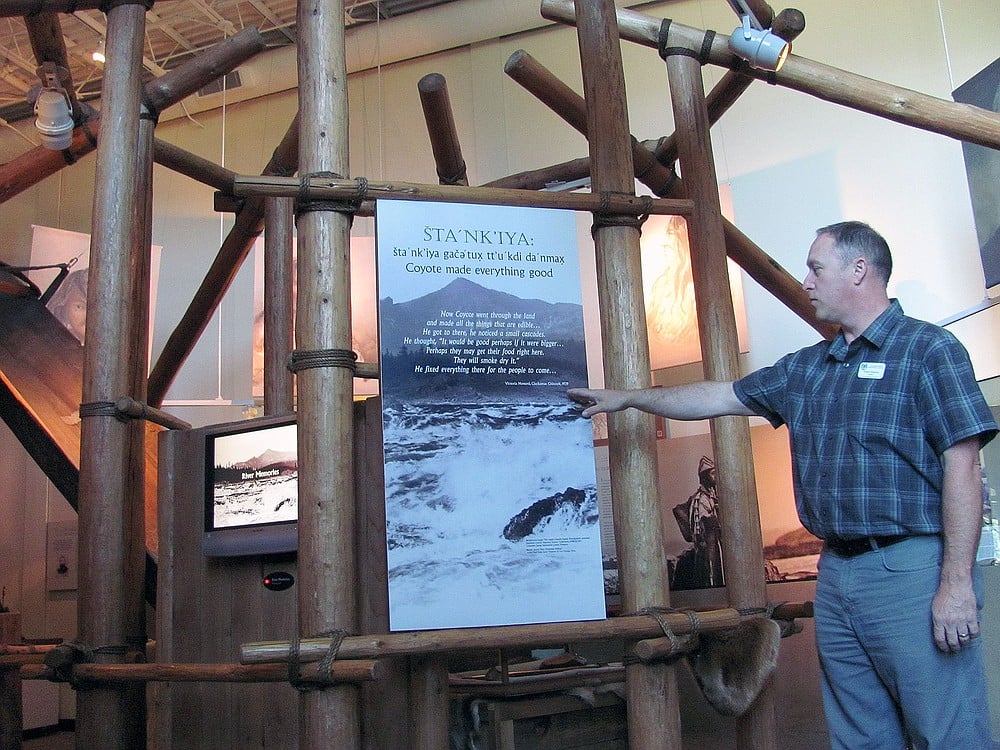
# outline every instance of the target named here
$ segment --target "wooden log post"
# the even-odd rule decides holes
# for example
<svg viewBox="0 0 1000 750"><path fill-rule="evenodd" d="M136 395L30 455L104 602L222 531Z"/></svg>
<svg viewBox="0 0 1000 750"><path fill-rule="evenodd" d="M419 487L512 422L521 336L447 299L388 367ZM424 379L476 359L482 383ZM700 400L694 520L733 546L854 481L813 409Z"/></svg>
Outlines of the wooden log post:
<svg viewBox="0 0 1000 750"><path fill-rule="evenodd" d="M421 78L418 84L419 97L427 126L437 173L440 183L450 185L468 185L466 167L456 129L445 78L440 73L430 73Z"/></svg>
<svg viewBox="0 0 1000 750"><path fill-rule="evenodd" d="M264 295L263 326L263 373L264 414L272 415L294 412L294 380L287 366L287 359L294 346L294 298L293 215L294 199L274 197L265 199ZM254 336L255 357L258 343L257 328L259 321L255 321ZM256 374L257 364L255 359L254 370Z"/></svg>
<svg viewBox="0 0 1000 750"><path fill-rule="evenodd" d="M648 607L670 606L659 504L653 416L628 409L609 417L611 484L623 608L627 613ZM632 140L628 127L623 68L613 0L580 0L575 4L587 116L593 192L634 194ZM642 388L651 386L650 365L642 292L638 225L618 222L601 223L610 217L595 215L595 240L606 385L612 388ZM681 747L681 729L675 666L667 663L646 664L634 663L625 668L629 746L634 750Z"/></svg>
<svg viewBox="0 0 1000 750"><path fill-rule="evenodd" d="M353 371L346 366L319 366L297 371L299 482L298 612L300 633L307 635L330 631L357 632L356 539L353 444ZM299 174L332 174L346 177L349 173L347 83L343 21L344 1L301 0L297 9L300 124ZM342 361L351 350L350 231L352 216L323 205L299 204L298 209L298 291L295 328L297 352L305 356L323 353ZM360 703L357 687L336 686L300 695L300 743L304 750L333 746L345 750L360 748Z"/></svg>
<svg viewBox="0 0 1000 750"><path fill-rule="evenodd" d="M263 197L255 197L247 201L237 215L234 224L191 302L165 343L159 357L149 373L148 402L155 406L160 406L172 382L214 313L264 226L265 201ZM297 114L265 168L263 174L278 175L291 175L296 171L299 145L299 119Z"/></svg>
<svg viewBox="0 0 1000 750"><path fill-rule="evenodd" d="M708 380L726 381L740 378L737 330L726 261L725 240L700 64L696 58L681 54L667 54L666 61L678 146L687 195L694 201L695 211L689 223L690 252L704 373ZM766 607L765 568L748 420L744 417L720 417L710 421L715 460L726 587L730 605L738 609ZM767 687L744 715L737 720L739 748L776 748L776 732L772 687Z"/></svg>
<svg viewBox="0 0 1000 750"><path fill-rule="evenodd" d="M103 103L104 139L97 156L88 295L81 412L81 446L79 491L80 585L78 604L78 627L81 641L96 650L97 663L122 663L129 638L136 636L135 607L142 594L128 589L135 582L125 572L135 565L134 545L144 545L144 534L135 539L134 509L130 507L131 429L100 406L131 390L133 383L127 365L135 355L133 336L136 304L144 305L147 297L135 290L136 220L140 210L137 192L140 98L140 70L144 34L145 6L138 4L121 4L108 10L107 62L104 73ZM76 741L79 748L119 748L143 735L144 711L136 713L127 693L114 689L98 688L77 693Z"/></svg>
<svg viewBox="0 0 1000 750"><path fill-rule="evenodd" d="M789 53L781 70L776 73L746 67L741 69L747 75L896 122L990 148L1000 149L1000 114L970 105L951 102L904 88L877 81ZM659 31L663 20L636 11L621 8L616 11L620 38L657 49ZM573 0L542 0L541 12L546 19L573 24ZM699 50L707 32L674 22L670 26L671 38L692 49ZM717 35L711 45L707 62L728 68L732 65L733 55L729 50L726 35Z"/></svg>

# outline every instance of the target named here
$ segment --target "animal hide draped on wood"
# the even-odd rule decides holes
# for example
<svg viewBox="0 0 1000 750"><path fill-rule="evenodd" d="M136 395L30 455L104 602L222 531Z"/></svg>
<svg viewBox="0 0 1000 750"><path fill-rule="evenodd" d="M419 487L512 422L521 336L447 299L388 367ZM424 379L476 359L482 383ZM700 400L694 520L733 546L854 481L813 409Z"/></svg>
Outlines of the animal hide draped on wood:
<svg viewBox="0 0 1000 750"><path fill-rule="evenodd" d="M779 624L768 618L754 618L743 622L734 629L699 634L700 648L687 654L687 661L706 699L719 713L728 716L741 716L751 705L776 667L781 634Z"/></svg>

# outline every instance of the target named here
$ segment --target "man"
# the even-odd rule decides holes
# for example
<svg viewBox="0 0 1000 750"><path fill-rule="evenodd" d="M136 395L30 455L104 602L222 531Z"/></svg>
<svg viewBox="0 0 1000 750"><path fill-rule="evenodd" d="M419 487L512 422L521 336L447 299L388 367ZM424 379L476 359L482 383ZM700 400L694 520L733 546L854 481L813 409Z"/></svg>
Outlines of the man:
<svg viewBox="0 0 1000 750"><path fill-rule="evenodd" d="M844 222L819 229L809 251L804 286L819 319L840 325L836 339L807 347L733 383L708 381L675 387L630 391L571 389L569 396L585 406L583 417L632 407L674 419L693 420L726 415L757 415L789 428L796 505L803 525L824 541L815 600L815 627L823 681L824 704L833 748L849 750L912 748L991 748L982 642L979 633L982 583L974 561L981 526L980 448L996 435L997 427L975 381L967 353L950 332L906 316L886 291L892 260L886 240L863 222Z"/></svg>

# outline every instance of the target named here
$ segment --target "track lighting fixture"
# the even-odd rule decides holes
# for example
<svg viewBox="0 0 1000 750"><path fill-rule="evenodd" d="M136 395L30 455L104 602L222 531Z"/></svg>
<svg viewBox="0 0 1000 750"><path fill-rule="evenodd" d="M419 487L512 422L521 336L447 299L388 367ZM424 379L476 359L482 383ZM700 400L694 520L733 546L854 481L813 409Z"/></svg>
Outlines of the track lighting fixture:
<svg viewBox="0 0 1000 750"><path fill-rule="evenodd" d="M53 150L64 150L70 146L74 125L70 103L64 89L46 88L40 90L34 104L34 110L36 117L35 126L41 137L44 147Z"/></svg>
<svg viewBox="0 0 1000 750"><path fill-rule="evenodd" d="M751 67L765 70L776 71L780 70L790 50L790 44L767 29L754 28L749 15L742 15L742 25L735 29L729 39L729 46L730 50L748 62Z"/></svg>

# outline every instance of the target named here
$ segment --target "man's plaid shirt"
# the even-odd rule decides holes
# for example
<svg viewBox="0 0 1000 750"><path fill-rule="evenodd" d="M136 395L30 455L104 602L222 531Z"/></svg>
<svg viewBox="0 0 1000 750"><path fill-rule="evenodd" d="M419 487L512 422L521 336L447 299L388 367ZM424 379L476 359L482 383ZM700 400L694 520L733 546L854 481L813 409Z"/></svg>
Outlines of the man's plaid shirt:
<svg viewBox="0 0 1000 750"><path fill-rule="evenodd" d="M734 384L735 393L746 406L775 425L787 424L790 430L794 491L802 525L819 537L857 538L870 535L933 534L941 532L942 452L959 441L978 434L982 446L997 434L997 426L976 382L968 353L953 335L940 327L905 316L897 300L892 301L889 308L848 346L841 332L832 342L822 342L783 357L774 365L752 373Z"/></svg>

